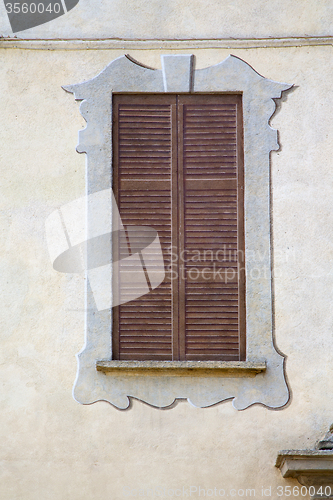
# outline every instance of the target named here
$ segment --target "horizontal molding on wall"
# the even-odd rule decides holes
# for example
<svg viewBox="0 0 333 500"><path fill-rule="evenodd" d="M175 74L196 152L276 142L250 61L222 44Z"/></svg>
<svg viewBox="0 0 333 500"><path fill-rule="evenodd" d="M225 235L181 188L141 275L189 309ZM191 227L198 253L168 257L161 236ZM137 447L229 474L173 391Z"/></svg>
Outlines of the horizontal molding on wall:
<svg viewBox="0 0 333 500"><path fill-rule="evenodd" d="M102 50L119 49L156 50L160 49L164 50L181 49L240 49L273 48L331 45L333 45L333 36L309 36L305 37L262 38L244 39L237 38L233 39L182 39L178 40L154 39L147 40L141 39L30 39L8 38L0 38L0 48L39 50Z"/></svg>

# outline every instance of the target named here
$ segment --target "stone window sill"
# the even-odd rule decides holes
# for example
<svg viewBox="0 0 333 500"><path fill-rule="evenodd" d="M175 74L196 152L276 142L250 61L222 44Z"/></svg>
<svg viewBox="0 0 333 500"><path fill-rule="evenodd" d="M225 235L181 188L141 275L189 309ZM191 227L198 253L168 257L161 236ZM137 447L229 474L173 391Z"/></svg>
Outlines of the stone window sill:
<svg viewBox="0 0 333 500"><path fill-rule="evenodd" d="M156 374L170 376L178 375L185 376L195 376L212 375L236 377L253 377L259 373L266 371L266 362L224 361L127 361L105 360L98 360L96 363L96 369L106 373L113 372L136 375L141 374L154 375Z"/></svg>

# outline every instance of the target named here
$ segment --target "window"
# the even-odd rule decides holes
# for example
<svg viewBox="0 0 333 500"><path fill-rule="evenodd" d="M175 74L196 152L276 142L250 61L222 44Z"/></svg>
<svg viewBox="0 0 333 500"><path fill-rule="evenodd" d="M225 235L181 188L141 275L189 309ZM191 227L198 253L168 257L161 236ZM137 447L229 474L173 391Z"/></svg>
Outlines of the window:
<svg viewBox="0 0 333 500"><path fill-rule="evenodd" d="M124 225L128 228L137 223L155 227L162 243L165 261L169 258L172 265L166 280L140 299L115 307L98 308L91 286L97 288L104 273L107 282L105 304L111 304L115 296L111 286L112 266L90 267L87 273L86 343L78 358L78 371L74 389L74 399L86 405L103 399L120 408L127 408L131 396L157 407L169 406L177 398L186 398L195 406L206 407L231 398L236 409L244 409L257 402L273 409L285 405L290 397L284 373L284 356L275 348L272 306L270 172L269 152L278 149L277 132L270 127L269 121L275 109L275 99L292 86L264 78L245 62L232 55L217 65L202 69L195 69L192 55L164 55L162 59L162 70L152 70L124 56L112 61L96 78L80 84L63 87L82 102L80 110L88 125L79 135L78 152L87 154L87 193L95 198L114 187ZM218 155L223 154L222 146L226 145L230 160L214 164L214 151L207 146L210 135L213 143L220 133L219 123L229 139L218 141ZM215 264L227 267L229 274L226 281L226 270L214 278L205 268ZM96 223L96 213L87 206L88 235ZM94 245L87 245L87 263L95 264ZM118 260L113 231L103 239L113 239L113 264ZM149 139L150 119L159 121L159 127ZM193 260L199 249L206 250L205 260ZM147 148L141 140L134 146L137 135L147 134ZM227 303L236 293L239 299L237 309ZM208 166L203 173L200 169L202 152ZM232 257L224 254L224 243L231 246ZM217 232L213 222L214 209L219 217ZM224 127L230 109L230 134ZM218 294L219 307L215 310L213 296ZM222 223L226 215L233 229ZM190 279L182 279L182 266ZM174 270L178 278L170 280L170 275ZM172 257L174 253L181 257L176 263ZM156 167L144 169L148 161ZM206 266L210 249L213 257ZM229 203L234 212L225 211ZM166 253L170 243L174 252ZM219 255L214 250L222 245ZM190 273L194 266L198 273Z"/></svg>
<svg viewBox="0 0 333 500"><path fill-rule="evenodd" d="M114 308L113 337L113 358L121 360L215 360L234 361L245 360L245 309L243 196L242 95L183 95L166 94L162 95L113 95L113 164L114 174L113 189L124 226L150 226L157 230L161 243L167 272L163 283L149 293ZM132 282L127 289L125 284L121 285L125 294L131 294ZM128 244L119 238L116 245Z"/></svg>

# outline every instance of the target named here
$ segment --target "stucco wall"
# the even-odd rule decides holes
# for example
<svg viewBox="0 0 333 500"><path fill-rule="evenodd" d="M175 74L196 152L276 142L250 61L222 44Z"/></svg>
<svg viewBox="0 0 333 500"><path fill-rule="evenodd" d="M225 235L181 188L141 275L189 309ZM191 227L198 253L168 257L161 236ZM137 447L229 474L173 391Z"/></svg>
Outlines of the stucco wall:
<svg viewBox="0 0 333 500"><path fill-rule="evenodd" d="M296 481L283 479L273 463L279 449L310 447L327 430L333 416L332 383L333 318L332 227L333 187L331 165L333 152L332 46L275 49L233 50L233 54L244 59L263 75L277 81L296 84L271 122L279 130L281 151L272 155L272 220L274 247L276 343L287 356L286 370L292 394L290 404L279 412L256 406L239 412L229 402L206 409L195 408L183 401L170 410L157 410L135 400L130 410L118 411L105 402L83 407L73 400L71 392L76 372L75 354L81 349L84 339L83 278L55 273L50 264L44 232L45 218L56 208L84 194L85 178L85 157L75 152L78 130L85 125L72 96L61 89L61 85L75 83L91 78L124 51L61 51L0 49L1 183L1 327L2 347L0 355L1 405L0 445L1 449L0 498L14 500L78 500L123 499L129 488L165 487L170 489L195 487L224 489L227 495L230 489L256 488L256 497L261 497L261 487L272 488L272 498L276 498L277 485L297 485ZM180 52L195 53L197 67L202 68L222 61L231 52L224 50L184 50ZM160 51L131 51L129 55L149 66L160 67ZM320 29L328 30L329 13L327 9ZM311 27L313 16L306 13L305 25ZM306 29L301 22L296 29L300 32ZM245 34L251 31L250 21Z"/></svg>
<svg viewBox="0 0 333 500"><path fill-rule="evenodd" d="M283 0L253 0L246 2L242 0L230 0L223 2L216 0L205 2L201 0L171 0L163 2L157 0L125 2L121 0L80 0L79 4L66 15L44 25L33 28L17 35L22 38L140 38L159 39L190 38L267 37L305 36L332 35L333 6L331 0L307 0L302 2ZM0 3L0 32L8 36L11 32L4 5Z"/></svg>

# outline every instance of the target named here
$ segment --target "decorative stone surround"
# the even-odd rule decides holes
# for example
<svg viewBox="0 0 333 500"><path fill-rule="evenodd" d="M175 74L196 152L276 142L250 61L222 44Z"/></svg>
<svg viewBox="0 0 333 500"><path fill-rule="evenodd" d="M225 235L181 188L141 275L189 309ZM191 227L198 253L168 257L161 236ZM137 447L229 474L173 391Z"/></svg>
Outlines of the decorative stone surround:
<svg viewBox="0 0 333 500"><path fill-rule="evenodd" d="M137 370L135 377L126 375L122 366L108 374L104 360L114 367L111 350L112 310L97 311L88 281L86 298L87 308L86 333L86 344L78 356L79 367L74 389L74 399L86 405L103 399L120 408L127 408L131 396L157 407L167 407L178 398L187 398L194 406L205 407L232 398L234 407L240 410L257 403L273 408L284 406L290 397L284 374L284 356L276 350L274 343L272 317L270 215L270 175L269 152L278 149L277 132L270 127L269 120L275 109L275 100L292 85L274 82L261 76L249 65L235 56L230 56L219 64L205 69L194 70L194 58L190 55L162 56L162 70L153 70L143 66L124 55L111 63L97 76L90 81L64 87L66 91L74 93L76 99L82 101L80 109L88 127L80 131L77 152L87 153L87 195L112 187L112 93L162 93L166 92L217 93L238 93L243 95L245 195L246 305L247 349L247 363L253 363L267 369L247 372L249 376L237 376L246 374L246 362L232 370L212 370L210 375L189 377L187 368L178 363L178 376L171 375L174 371L161 377L157 370ZM88 212L88 227L94 223Z"/></svg>

